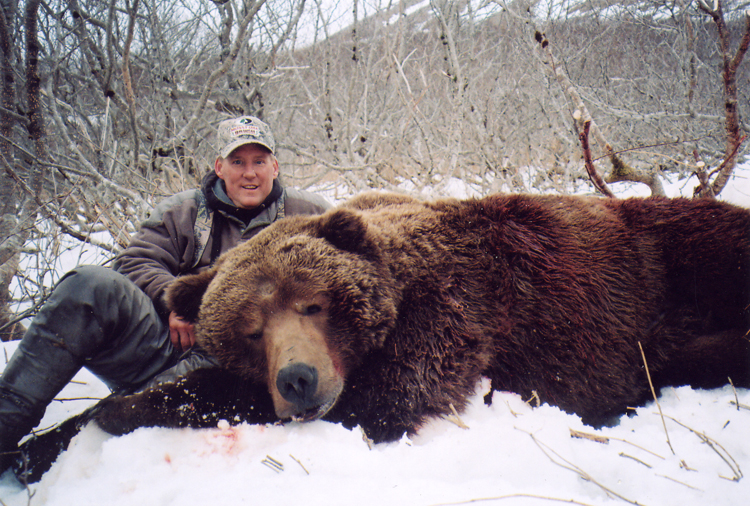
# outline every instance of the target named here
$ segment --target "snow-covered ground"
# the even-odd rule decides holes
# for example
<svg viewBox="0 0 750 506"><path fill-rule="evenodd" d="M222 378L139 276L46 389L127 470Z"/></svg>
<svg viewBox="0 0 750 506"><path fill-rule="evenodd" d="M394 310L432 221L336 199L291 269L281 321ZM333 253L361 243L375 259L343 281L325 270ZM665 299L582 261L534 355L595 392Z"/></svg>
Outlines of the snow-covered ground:
<svg viewBox="0 0 750 506"><path fill-rule="evenodd" d="M746 505L750 496L750 477L742 478L743 469L750 467L750 390L729 387L700 392L687 387L663 390L659 401L663 418L655 403L639 408L616 427L595 430L582 424L579 418L549 406L534 407L513 393L494 392L492 406L482 403L488 385L482 384L459 422L443 419L431 421L416 437L369 448L359 431L320 421L302 425L229 427L222 424L213 430L143 428L123 437L111 437L89 426L76 439L41 482L26 489L8 472L0 480L0 499L5 506L38 505L100 505L185 506L213 504L284 505L398 505L421 506L477 503L511 505L537 505L559 503L586 505L632 504L647 505ZM53 402L40 427L50 426L107 394L106 388L85 370L58 397L90 399ZM738 171L721 197L750 208L750 166ZM671 196L690 193L693 184L678 180L667 187ZM6 343L3 350L9 356L17 343ZM617 188L619 195L630 195L632 188ZM574 438L572 430L585 433Z"/></svg>

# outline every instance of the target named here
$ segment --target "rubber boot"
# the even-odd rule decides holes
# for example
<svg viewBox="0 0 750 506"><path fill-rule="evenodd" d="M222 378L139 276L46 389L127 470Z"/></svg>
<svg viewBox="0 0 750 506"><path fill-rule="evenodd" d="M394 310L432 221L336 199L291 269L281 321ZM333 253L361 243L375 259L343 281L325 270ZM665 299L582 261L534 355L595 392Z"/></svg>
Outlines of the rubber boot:
<svg viewBox="0 0 750 506"><path fill-rule="evenodd" d="M0 474L18 457L17 447L19 440L31 431L41 421L47 406L58 393L80 369L81 362L66 349L53 346L34 346L39 340L23 338L0 378L0 453Z"/></svg>

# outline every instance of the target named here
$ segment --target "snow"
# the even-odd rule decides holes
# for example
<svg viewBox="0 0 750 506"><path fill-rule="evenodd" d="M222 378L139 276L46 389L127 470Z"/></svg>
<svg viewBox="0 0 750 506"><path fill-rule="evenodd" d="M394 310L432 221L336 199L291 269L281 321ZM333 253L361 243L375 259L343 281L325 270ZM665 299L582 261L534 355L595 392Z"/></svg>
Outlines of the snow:
<svg viewBox="0 0 750 506"><path fill-rule="evenodd" d="M750 390L730 387L705 391L685 387L663 389L658 406L653 402L622 418L619 426L597 430L582 424L578 417L506 392L494 392L491 407L482 402L489 385L481 383L465 412L457 420L439 419L430 421L415 437L370 448L359 431L324 422L263 426L219 424L218 428L204 430L143 428L121 437L111 437L91 425L82 431L39 483L25 488L8 471L0 480L0 504L7 506L36 505L155 505L256 504L395 505L424 506L476 503L512 505L537 505L561 502L583 505L637 504L662 505L708 504L726 506L748 504L750 483L741 473L750 463ZM108 393L105 386L83 369L58 397L89 399L53 402L39 427L47 427L77 412ZM750 208L750 166L739 169L721 197ZM691 194L693 183L674 180L667 185L670 195ZM7 357L18 343L3 343ZM617 194L630 195L634 188L620 187ZM582 437L573 437L571 431L582 431Z"/></svg>
<svg viewBox="0 0 750 506"><path fill-rule="evenodd" d="M664 390L660 398L667 434L655 404L636 409L634 417L624 417L618 427L595 430L582 424L579 418L549 406L533 407L515 394L495 391L491 407L484 404L485 381L460 419L468 429L446 419L433 420L413 438L369 448L359 431L324 422L278 426L225 426L205 430L144 428L122 437L110 437L95 427L86 427L39 484L32 485L31 505L179 505L232 504L421 505L458 504L494 497L501 504L545 504L553 500L592 505L621 503L617 495L637 504L656 505L713 504L746 505L750 487L747 479L733 480L750 459L750 442L747 437L750 407L737 408L732 387L709 391L695 391L688 387ZM28 491L7 472L0 484L0 497L6 506L28 505ZM60 396L104 395L107 389L83 370L76 379L86 384L71 384ZM570 429L610 439L608 444L571 436ZM750 390L737 389L740 406L750 406ZM281 471L266 463L270 458L284 465ZM54 415L63 419L63 410Z"/></svg>

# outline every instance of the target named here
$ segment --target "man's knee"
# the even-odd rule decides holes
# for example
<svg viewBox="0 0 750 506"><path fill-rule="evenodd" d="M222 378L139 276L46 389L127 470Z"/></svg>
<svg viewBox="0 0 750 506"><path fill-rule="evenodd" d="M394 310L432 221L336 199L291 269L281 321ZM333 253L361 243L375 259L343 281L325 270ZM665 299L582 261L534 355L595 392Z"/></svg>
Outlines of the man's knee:
<svg viewBox="0 0 750 506"><path fill-rule="evenodd" d="M58 341L73 354L87 360L106 350L126 345L134 333L160 334L163 330L163 325L150 299L133 283L124 276L108 268L97 266L79 266L67 273L54 288L50 297L33 322L27 334L38 334Z"/></svg>
<svg viewBox="0 0 750 506"><path fill-rule="evenodd" d="M109 268L95 265L83 265L76 267L64 275L58 282L52 292L59 295L63 293L68 297L77 298L89 298L93 295L99 293L103 290L110 291L125 288L131 289L128 285L132 284L127 278Z"/></svg>

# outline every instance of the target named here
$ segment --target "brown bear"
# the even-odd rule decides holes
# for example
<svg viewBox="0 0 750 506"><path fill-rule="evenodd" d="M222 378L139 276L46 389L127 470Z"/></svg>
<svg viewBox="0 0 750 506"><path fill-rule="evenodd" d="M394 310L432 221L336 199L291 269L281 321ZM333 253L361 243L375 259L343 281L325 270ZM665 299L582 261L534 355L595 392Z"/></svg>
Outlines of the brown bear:
<svg viewBox="0 0 750 506"><path fill-rule="evenodd" d="M462 409L482 376L489 377L494 388L532 396L581 416L586 423L600 426L651 397L641 346L655 387L686 384L708 388L725 384L730 377L737 386L750 387L750 211L713 200L651 198L626 200L559 196L497 195L481 199L426 202L390 194L366 194L322 215L293 217L278 222L221 257L209 271L177 279L168 292L169 307L195 323L199 344L221 362L222 368L197 370L177 382L132 395L109 397L77 419L76 425L93 418L107 432L122 434L140 426L206 427L223 418L233 423L323 419L361 427L374 442L389 441L418 430L426 419Z"/></svg>

